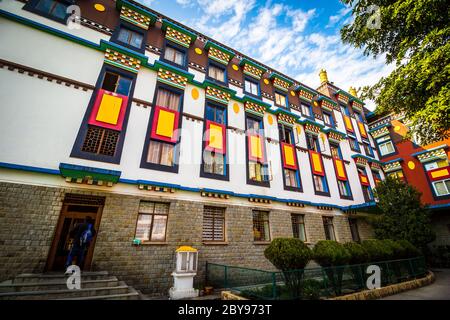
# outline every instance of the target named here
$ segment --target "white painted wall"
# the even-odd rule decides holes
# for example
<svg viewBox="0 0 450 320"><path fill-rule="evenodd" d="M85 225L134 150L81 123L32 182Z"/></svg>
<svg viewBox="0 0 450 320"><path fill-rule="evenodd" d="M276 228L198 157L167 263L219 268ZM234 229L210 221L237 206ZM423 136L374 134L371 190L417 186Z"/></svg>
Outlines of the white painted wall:
<svg viewBox="0 0 450 320"><path fill-rule="evenodd" d="M64 77L86 83L94 86L103 64L104 57L104 53L61 38L0 17L0 26L1 30L0 35L0 57L3 59L58 75Z"/></svg>

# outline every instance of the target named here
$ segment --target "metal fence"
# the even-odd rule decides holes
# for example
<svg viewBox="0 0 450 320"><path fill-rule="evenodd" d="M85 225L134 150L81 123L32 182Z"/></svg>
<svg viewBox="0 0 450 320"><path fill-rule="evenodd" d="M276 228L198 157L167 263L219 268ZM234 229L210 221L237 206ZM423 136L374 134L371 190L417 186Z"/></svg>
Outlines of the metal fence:
<svg viewBox="0 0 450 320"><path fill-rule="evenodd" d="M427 271L424 257L418 257L410 259L395 260L353 265L330 267L309 268L284 272L278 271L269 271L210 263L206 264L206 284L217 289L227 289L235 291L248 298L269 300L314 299L328 298L351 293L367 289L367 279L373 273L367 273L367 269L371 264L380 267L380 278L382 286L398 283L424 276Z"/></svg>

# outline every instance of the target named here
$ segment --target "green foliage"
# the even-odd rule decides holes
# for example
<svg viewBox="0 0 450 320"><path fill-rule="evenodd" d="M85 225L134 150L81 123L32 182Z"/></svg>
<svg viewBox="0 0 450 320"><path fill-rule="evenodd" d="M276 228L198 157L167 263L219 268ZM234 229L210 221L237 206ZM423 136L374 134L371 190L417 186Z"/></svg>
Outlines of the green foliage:
<svg viewBox="0 0 450 320"><path fill-rule="evenodd" d="M311 259L312 255L311 251L307 245L299 239L293 238L278 238L273 240L269 246L265 249L264 254L267 259L277 268L282 271L285 280L286 286L290 291L291 296L296 297L302 297L304 271L303 270ZM291 271L293 270L299 270L297 271Z"/></svg>
<svg viewBox="0 0 450 320"><path fill-rule="evenodd" d="M386 245L386 243L380 240L372 239L370 240L364 240L361 244L369 255L369 261L372 262L376 262L389 260L391 258L393 254L392 250L390 246Z"/></svg>
<svg viewBox="0 0 450 320"><path fill-rule="evenodd" d="M349 242L344 244L344 248L347 250L350 255L349 264L362 264L368 262L369 258L369 255L366 250L361 244L354 242Z"/></svg>
<svg viewBox="0 0 450 320"><path fill-rule="evenodd" d="M412 127L424 144L449 137L450 121L450 85L448 81L450 74L450 27L449 19L450 11L447 0L393 0L389 1L367 0L340 0L345 4L352 6L353 22L343 27L341 31L341 37L344 42L359 48L364 48L364 53L375 57L385 55L387 63L396 62L396 68L391 74L373 86L364 88L362 98L374 99L378 107L377 113L393 112L398 113L403 112L412 122ZM379 16L380 28L367 28L367 22L377 20ZM372 5L376 5L380 8L378 17L376 12L367 9Z"/></svg>
<svg viewBox="0 0 450 320"><path fill-rule="evenodd" d="M321 294L321 290L323 286L323 282L313 279L306 279L308 280L304 280L303 284L302 299L305 300L319 300Z"/></svg>
<svg viewBox="0 0 450 320"><path fill-rule="evenodd" d="M278 238L273 240L269 246L265 249L264 254L267 259L278 269L283 271L287 270L291 270L302 269L308 264L312 257L311 251L305 243L298 239L292 238Z"/></svg>
<svg viewBox="0 0 450 320"><path fill-rule="evenodd" d="M431 226L429 214L425 207L422 205L420 200L421 194L413 187L393 178L387 177L387 179L379 183L375 191L375 194L379 200L378 205L382 213L372 221L374 228L375 238L380 239L407 240L416 247L422 249L430 242L436 238Z"/></svg>
<svg viewBox="0 0 450 320"><path fill-rule="evenodd" d="M404 240L397 240L396 242L400 245L402 249L400 253L399 254L399 259L403 259L412 258L420 256L421 252L412 244L408 241L403 239Z"/></svg>
<svg viewBox="0 0 450 320"><path fill-rule="evenodd" d="M350 254L345 247L341 244L335 241L327 240L320 241L314 246L313 253L314 260L323 267L325 267L324 270L327 275L328 280L336 295L340 295L342 287L342 281L344 269L343 266L349 263L351 257Z"/></svg>
<svg viewBox="0 0 450 320"><path fill-rule="evenodd" d="M342 266L347 264L350 260L350 254L343 245L335 241L329 240L321 240L314 246L313 253L314 260L323 267L336 266Z"/></svg>

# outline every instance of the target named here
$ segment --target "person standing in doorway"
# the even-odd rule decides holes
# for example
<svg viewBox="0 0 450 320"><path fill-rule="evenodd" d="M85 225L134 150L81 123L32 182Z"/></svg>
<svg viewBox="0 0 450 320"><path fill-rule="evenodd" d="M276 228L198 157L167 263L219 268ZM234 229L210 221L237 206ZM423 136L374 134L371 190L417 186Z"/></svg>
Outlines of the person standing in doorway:
<svg viewBox="0 0 450 320"><path fill-rule="evenodd" d="M76 265L81 268L83 267L83 263L90 244L95 236L96 232L94 228L94 221L91 217L87 217L85 222L78 224L71 230L69 235L73 240L73 245L67 257L65 268L67 274L67 268L72 264L74 256L76 259Z"/></svg>

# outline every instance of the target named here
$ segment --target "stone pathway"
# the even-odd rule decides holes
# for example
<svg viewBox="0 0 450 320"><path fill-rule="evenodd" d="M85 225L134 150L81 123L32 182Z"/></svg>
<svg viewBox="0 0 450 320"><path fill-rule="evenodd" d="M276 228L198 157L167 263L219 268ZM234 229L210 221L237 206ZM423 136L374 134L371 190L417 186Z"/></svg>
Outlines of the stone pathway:
<svg viewBox="0 0 450 320"><path fill-rule="evenodd" d="M408 291L387 297L380 299L383 300L450 300L450 269L432 269L435 275L436 280L433 284L420 288Z"/></svg>

